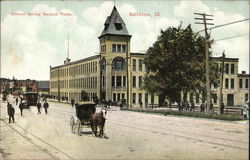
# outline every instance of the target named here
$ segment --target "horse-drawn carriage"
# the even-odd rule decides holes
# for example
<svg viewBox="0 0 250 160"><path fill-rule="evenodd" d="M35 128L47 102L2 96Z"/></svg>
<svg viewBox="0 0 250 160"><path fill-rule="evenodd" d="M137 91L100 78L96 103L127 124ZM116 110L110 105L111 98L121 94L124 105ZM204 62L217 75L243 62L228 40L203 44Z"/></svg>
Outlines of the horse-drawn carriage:
<svg viewBox="0 0 250 160"><path fill-rule="evenodd" d="M84 102L80 103L76 103L75 106L76 112L76 116L71 116L70 121L71 129L74 134L76 130L77 131L76 133L80 136L82 132L82 126L92 127L91 128L93 133L97 136L97 129L99 126L100 132L100 136L103 136L103 130L105 122L105 118L104 117L102 111L99 113L95 113L96 111L96 104L91 102Z"/></svg>

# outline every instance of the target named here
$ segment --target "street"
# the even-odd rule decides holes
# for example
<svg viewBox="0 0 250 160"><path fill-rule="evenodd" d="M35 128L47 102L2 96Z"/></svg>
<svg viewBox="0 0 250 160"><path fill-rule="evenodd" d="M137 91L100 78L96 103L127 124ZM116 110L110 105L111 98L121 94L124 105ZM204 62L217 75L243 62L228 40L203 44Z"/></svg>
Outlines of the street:
<svg viewBox="0 0 250 160"><path fill-rule="evenodd" d="M248 160L249 138L249 126L247 123L235 122L231 122L171 116L163 116L125 111L121 111L116 107L112 107L107 113L104 138L97 138L92 136L90 128L83 127L82 132L82 136L72 133L69 122L71 116L75 115L75 109L68 104L50 102L47 116L42 108L41 110L42 114L37 114L37 109L34 105L29 109L25 109L21 117L18 106L14 105L15 111L15 123L8 123L7 110L6 103L1 103L1 144L0 149L1 155L1 159L93 159L171 159L182 160L187 159L191 160L196 159L202 159L206 160L219 159ZM100 109L101 108L97 108L97 113Z"/></svg>

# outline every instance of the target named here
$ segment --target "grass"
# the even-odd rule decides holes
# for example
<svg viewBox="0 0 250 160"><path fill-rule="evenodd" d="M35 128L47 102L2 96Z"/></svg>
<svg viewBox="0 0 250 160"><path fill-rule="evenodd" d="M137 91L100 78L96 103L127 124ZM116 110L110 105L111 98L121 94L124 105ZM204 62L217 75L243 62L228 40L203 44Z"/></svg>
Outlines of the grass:
<svg viewBox="0 0 250 160"><path fill-rule="evenodd" d="M230 121L236 121L244 119L239 115L228 115L222 114L224 115L212 114L213 113L207 114L209 113L193 112L178 111L162 110L155 110L143 108L130 108L128 109L121 109L121 110L138 112L149 113L164 115L164 116L169 115L181 116L190 117L200 118L213 119L223 120Z"/></svg>

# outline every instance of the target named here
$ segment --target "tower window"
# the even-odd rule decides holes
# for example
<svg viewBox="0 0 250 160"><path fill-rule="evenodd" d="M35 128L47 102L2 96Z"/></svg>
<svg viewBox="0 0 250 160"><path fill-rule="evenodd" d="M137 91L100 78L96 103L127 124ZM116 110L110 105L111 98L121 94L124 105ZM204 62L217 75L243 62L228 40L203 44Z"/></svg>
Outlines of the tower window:
<svg viewBox="0 0 250 160"><path fill-rule="evenodd" d="M122 24L120 23L114 23L116 30L122 30Z"/></svg>
<svg viewBox="0 0 250 160"><path fill-rule="evenodd" d="M116 52L116 44L112 44L112 52Z"/></svg>
<svg viewBox="0 0 250 160"><path fill-rule="evenodd" d="M121 52L121 45L119 43L117 46L117 51L120 52Z"/></svg>

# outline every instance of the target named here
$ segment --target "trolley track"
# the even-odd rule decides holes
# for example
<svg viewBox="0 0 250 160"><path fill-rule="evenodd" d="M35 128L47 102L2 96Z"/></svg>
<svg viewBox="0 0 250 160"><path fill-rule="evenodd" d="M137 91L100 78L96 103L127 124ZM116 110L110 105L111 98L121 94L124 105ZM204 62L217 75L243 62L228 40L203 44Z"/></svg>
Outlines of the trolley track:
<svg viewBox="0 0 250 160"><path fill-rule="evenodd" d="M5 121L5 120L1 118L0 120L4 122L5 124L22 137L28 141L40 150L51 157L52 158L56 160L60 160L60 158L46 149L46 148L36 143L31 139L35 139L38 140L41 144L41 142L47 146L47 148L49 147L60 153L66 157L68 158L66 159L74 160L74 158L57 148L44 140L28 131L19 125L15 123L13 123L15 126L19 128L25 132L25 134L24 134L19 131L14 127L8 124L9 123ZM5 117L3 118L8 119L7 117L1 114L1 117ZM28 134L33 137L32 138L26 135Z"/></svg>
<svg viewBox="0 0 250 160"><path fill-rule="evenodd" d="M198 134L194 132L190 132L176 129L168 128L160 128L157 126L142 124L144 125L134 122L133 125L119 122L120 123L112 122L114 121L109 121L109 123L111 123L122 126L135 129L149 132L153 133L157 133L163 135L170 135L178 137L187 138L185 139L195 140L201 142L201 140L200 139L188 136L183 136L175 134L170 134L166 132L163 131L166 130L170 130L176 133L181 132L181 133L194 135L213 139L226 141L235 142L242 144L248 144L248 142L244 141L236 140L220 137L213 136L201 134ZM59 111L59 112L57 111L53 113L56 113L66 115L70 117L71 116L75 114L74 112L70 112L66 113ZM153 131L148 129L144 129L144 127L151 128L157 128L157 130L161 130L157 132L156 130L155 132ZM241 149L246 150L243 148L231 146L227 146L229 147ZM219 143L215 143L213 144L219 145L221 144ZM220 145L225 146L226 145L222 144ZM209 143L214 143L212 142L206 142ZM137 126L141 126L140 128Z"/></svg>

